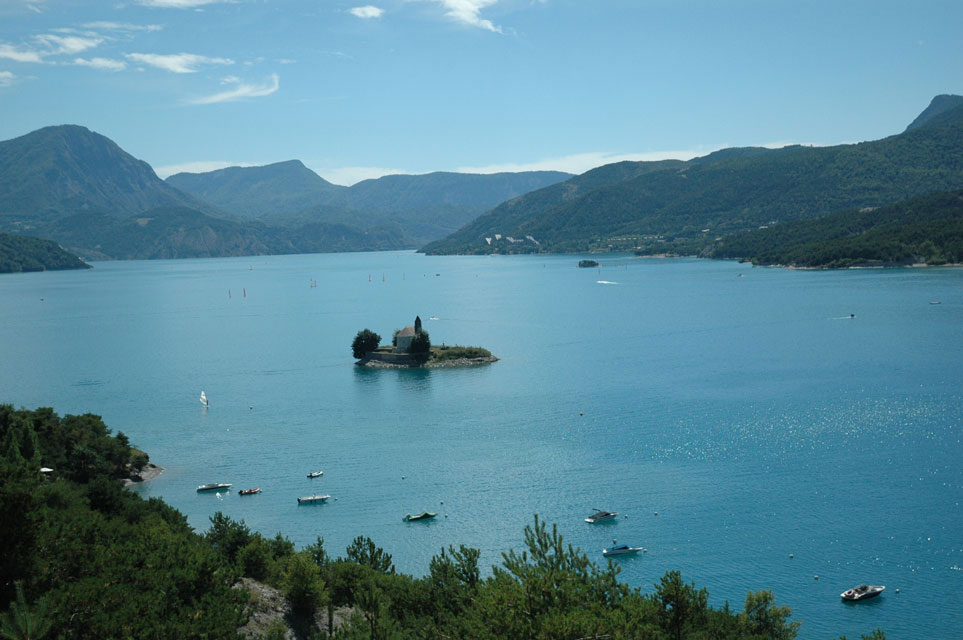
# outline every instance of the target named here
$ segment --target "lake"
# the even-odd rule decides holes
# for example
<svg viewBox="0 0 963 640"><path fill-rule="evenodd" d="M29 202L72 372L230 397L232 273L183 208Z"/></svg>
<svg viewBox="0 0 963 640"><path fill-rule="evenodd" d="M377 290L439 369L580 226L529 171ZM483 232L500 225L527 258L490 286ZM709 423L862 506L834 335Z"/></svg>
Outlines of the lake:
<svg viewBox="0 0 963 640"><path fill-rule="evenodd" d="M667 570L680 569L686 581L708 589L711 603L741 609L747 590L769 589L803 621L799 638L857 637L881 626L891 638L957 637L963 621L963 269L793 271L714 261L602 255L599 268L576 269L580 256L426 257L409 251L166 261L97 262L93 271L0 275L0 401L30 408L50 406L60 413L97 413L167 470L140 490L146 496L162 496L202 531L219 510L270 536L280 531L301 547L322 535L329 552L339 556L356 535L367 535L392 555L398 570L423 576L433 555L449 544L479 547L486 569L519 544L535 513L558 526L565 539L602 563L600 549L613 541L647 547L647 553L619 559L623 581L648 591ZM486 346L501 359L492 365L462 369L372 370L354 366L349 344L363 327L380 333L383 344L419 314L434 343ZM881 598L854 606L841 602L838 593L861 582L888 586ZM595 508L621 512L615 523L591 526L582 520ZM317 492L333 495L327 504L298 506L295 498ZM225 494L196 493L197 484L233 482ZM405 524L404 514L437 510L434 521ZM261 487L261 495L239 497L238 488ZM203 389L211 407L197 401Z"/></svg>

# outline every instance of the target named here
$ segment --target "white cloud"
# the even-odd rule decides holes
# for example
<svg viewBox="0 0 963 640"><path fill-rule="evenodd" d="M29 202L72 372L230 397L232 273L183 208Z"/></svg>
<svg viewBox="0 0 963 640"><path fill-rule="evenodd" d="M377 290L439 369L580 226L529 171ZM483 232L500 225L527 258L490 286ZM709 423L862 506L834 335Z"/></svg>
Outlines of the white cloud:
<svg viewBox="0 0 963 640"><path fill-rule="evenodd" d="M356 17L364 19L379 18L384 14L384 10L380 8L370 5L356 7L352 8L348 11Z"/></svg>
<svg viewBox="0 0 963 640"><path fill-rule="evenodd" d="M445 15L460 23L489 30L498 33L502 33L501 27L495 25L489 20L480 17L481 10L491 5L495 4L498 0L430 0L442 5L446 10Z"/></svg>
<svg viewBox="0 0 963 640"><path fill-rule="evenodd" d="M235 82L230 83L237 85L233 89L208 96L203 97L189 101L190 104L201 105L241 100L248 98L269 96L279 90L279 77L276 73L272 74L268 82L263 84L248 84L242 83L235 78Z"/></svg>
<svg viewBox="0 0 963 640"><path fill-rule="evenodd" d="M230 167L244 167L259 166L251 163L235 162L213 161L195 161L180 164L158 167L154 169L156 174L163 179L175 174L184 172L189 173L204 173Z"/></svg>
<svg viewBox="0 0 963 640"><path fill-rule="evenodd" d="M116 60L99 57L96 57L91 59L75 58L73 64L80 66L84 66L101 70L112 71L121 71L127 68L127 64L121 60Z"/></svg>
<svg viewBox="0 0 963 640"><path fill-rule="evenodd" d="M578 174L603 165L624 161L653 161L669 159L687 160L704 155L714 150L700 149L663 151L636 153L589 152L539 160L527 163L509 163L478 166L457 167L456 172L486 174L506 172L539 171L562 171L574 174Z"/></svg>
<svg viewBox="0 0 963 640"><path fill-rule="evenodd" d="M58 36L50 34L44 34L35 37L36 40L46 46L50 49L49 54L56 55L62 54L73 55L95 47L102 43L104 39L100 37L62 36Z"/></svg>
<svg viewBox="0 0 963 640"><path fill-rule="evenodd" d="M28 62L39 63L43 62L41 53L37 51L20 49L8 44L0 44L0 59L9 59L18 62Z"/></svg>
<svg viewBox="0 0 963 640"><path fill-rule="evenodd" d="M7 71L0 71L0 87L6 87L11 85L16 78L15 74L11 72Z"/></svg>
<svg viewBox="0 0 963 640"><path fill-rule="evenodd" d="M176 73L193 73L199 71L198 67L202 65L233 65L234 61L227 58L215 58L185 53L164 55L158 54L151 54L134 53L125 55L128 59L133 61Z"/></svg>
<svg viewBox="0 0 963 640"><path fill-rule="evenodd" d="M344 167L340 168L333 168L319 169L313 170L328 181L339 185L350 186L366 179L373 179L388 175L412 173L398 169L394 169L374 167Z"/></svg>
<svg viewBox="0 0 963 640"><path fill-rule="evenodd" d="M162 30L162 25L153 24L143 25L105 21L97 21L83 24L83 28L110 31L143 31L152 32Z"/></svg>
<svg viewBox="0 0 963 640"><path fill-rule="evenodd" d="M206 5L220 3L233 3L233 0L138 0L138 4L150 7L184 9L195 8Z"/></svg>

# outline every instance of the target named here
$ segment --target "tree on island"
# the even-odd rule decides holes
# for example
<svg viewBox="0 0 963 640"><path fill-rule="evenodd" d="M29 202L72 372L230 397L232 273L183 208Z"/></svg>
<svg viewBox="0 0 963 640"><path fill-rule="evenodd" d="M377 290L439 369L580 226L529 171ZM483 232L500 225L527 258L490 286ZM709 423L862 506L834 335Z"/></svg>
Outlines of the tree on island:
<svg viewBox="0 0 963 640"><path fill-rule="evenodd" d="M360 359L364 358L366 354L378 348L381 338L379 334L373 332L366 328L358 332L352 343L352 351L353 355L356 359Z"/></svg>
<svg viewBox="0 0 963 640"><path fill-rule="evenodd" d="M408 353L427 358L430 353L431 344L428 332L423 330L417 330L408 348Z"/></svg>

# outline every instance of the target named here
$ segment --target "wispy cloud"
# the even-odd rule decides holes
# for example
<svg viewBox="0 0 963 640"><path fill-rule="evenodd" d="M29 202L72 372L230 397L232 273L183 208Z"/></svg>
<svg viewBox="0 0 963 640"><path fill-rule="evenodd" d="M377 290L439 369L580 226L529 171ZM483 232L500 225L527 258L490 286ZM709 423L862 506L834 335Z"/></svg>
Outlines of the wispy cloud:
<svg viewBox="0 0 963 640"><path fill-rule="evenodd" d="M479 166L466 166L457 168L456 172L486 174L506 172L539 171L562 171L575 174L580 174L591 169L607 164L624 161L653 161L671 159L687 160L710 153L713 149L673 150L633 153L589 152L544 159L526 163L508 163Z"/></svg>
<svg viewBox="0 0 963 640"><path fill-rule="evenodd" d="M175 73L196 73L201 65L234 65L234 60L226 58L210 57L186 53L162 55L158 54L131 53L126 55L127 59L135 62L144 64Z"/></svg>
<svg viewBox="0 0 963 640"><path fill-rule="evenodd" d="M35 36L36 40L41 43L49 49L47 53L53 55L58 55L62 54L73 55L98 46L105 40L101 37L97 36L60 36L49 34Z"/></svg>
<svg viewBox="0 0 963 640"><path fill-rule="evenodd" d="M315 169L314 171L330 182L340 185L350 186L366 179L375 179L386 175L390 175L410 173L403 170L377 167L344 167L340 168L335 168Z"/></svg>
<svg viewBox="0 0 963 640"><path fill-rule="evenodd" d="M73 65L84 66L101 70L118 72L126 69L127 65L125 61L98 57L90 59L74 58Z"/></svg>
<svg viewBox="0 0 963 640"><path fill-rule="evenodd" d="M83 24L83 28L107 31L142 31L153 32L162 30L164 26L155 24L141 25L126 23L121 23L106 21L97 21Z"/></svg>
<svg viewBox="0 0 963 640"><path fill-rule="evenodd" d="M279 76L275 72L266 83L258 84L246 84L233 77L226 78L227 83L236 85L232 89L189 101L190 104L201 105L235 101L249 98L269 96L279 90Z"/></svg>
<svg viewBox="0 0 963 640"><path fill-rule="evenodd" d="M383 9L370 5L363 6L355 7L348 10L351 14L359 18L365 19L380 18L384 13Z"/></svg>
<svg viewBox="0 0 963 640"><path fill-rule="evenodd" d="M495 25L489 20L481 18L480 14L482 9L497 3L498 0L429 0L443 6L446 10L445 15L460 23L498 33L502 33L501 27Z"/></svg>
<svg viewBox="0 0 963 640"><path fill-rule="evenodd" d="M0 59L7 59L19 62L43 63L41 52L34 50L18 48L8 44L0 44Z"/></svg>
<svg viewBox="0 0 963 640"><path fill-rule="evenodd" d="M196 161L172 165L168 165L154 168L156 174L163 179L178 173L204 173L234 166L245 167L258 166L252 163L236 162L214 161Z"/></svg>
<svg viewBox="0 0 963 640"><path fill-rule="evenodd" d="M75 55L89 49L95 48L104 42L104 38L94 33L89 33L78 35L57 35L50 33L36 35L31 38L32 44L17 46L0 42L0 59L8 59L18 62L43 63L47 57L61 55ZM62 29L60 33L72 33L71 29Z"/></svg>
<svg viewBox="0 0 963 640"><path fill-rule="evenodd" d="M234 0L138 0L138 4L149 7L166 8L186 9L195 8L207 5L221 3L233 3Z"/></svg>
<svg viewBox="0 0 963 640"><path fill-rule="evenodd" d="M0 71L0 87L5 87L9 86L13 83L16 78L15 74L11 72L7 71Z"/></svg>

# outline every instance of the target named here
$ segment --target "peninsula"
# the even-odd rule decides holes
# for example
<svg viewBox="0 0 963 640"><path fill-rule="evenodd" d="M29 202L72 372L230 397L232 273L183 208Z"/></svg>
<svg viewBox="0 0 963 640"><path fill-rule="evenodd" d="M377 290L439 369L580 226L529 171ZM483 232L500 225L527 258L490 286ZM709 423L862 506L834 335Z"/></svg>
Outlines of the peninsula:
<svg viewBox="0 0 963 640"><path fill-rule="evenodd" d="M352 343L352 352L358 366L381 368L439 368L482 365L491 363L498 360L489 350L479 347L468 347L453 345L432 346L428 332L423 329L420 317L416 316L414 324L394 332L391 346L380 346L381 336L367 329L358 332Z"/></svg>

